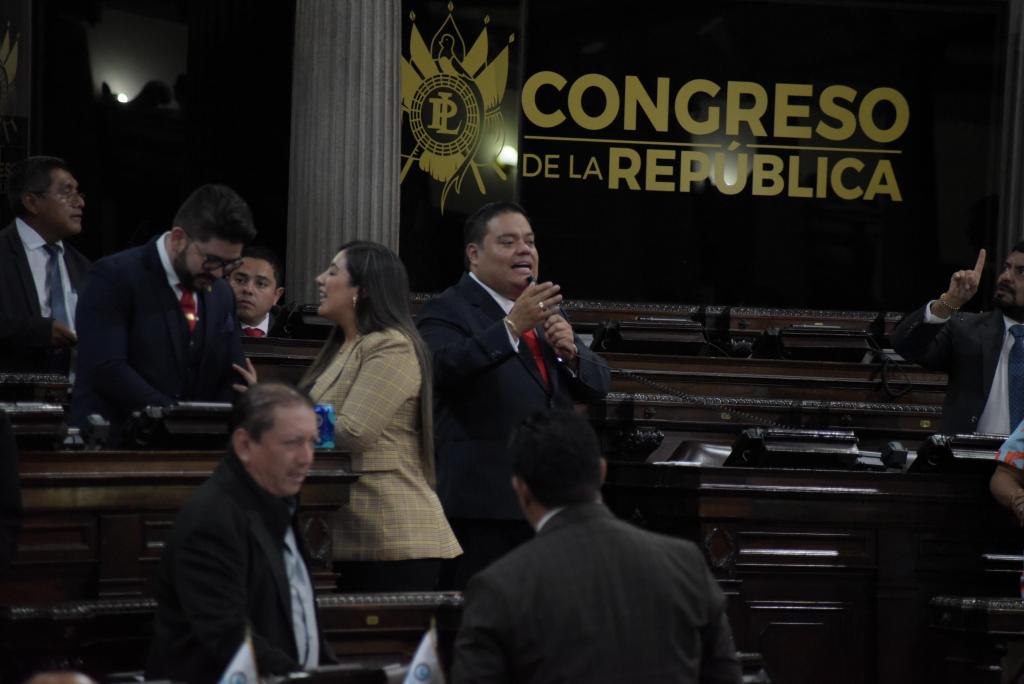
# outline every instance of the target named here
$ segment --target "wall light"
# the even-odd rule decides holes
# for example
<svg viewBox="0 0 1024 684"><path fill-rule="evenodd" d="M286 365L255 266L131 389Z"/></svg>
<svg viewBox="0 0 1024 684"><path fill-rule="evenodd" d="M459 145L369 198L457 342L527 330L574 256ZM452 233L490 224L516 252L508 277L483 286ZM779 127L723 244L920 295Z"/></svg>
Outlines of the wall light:
<svg viewBox="0 0 1024 684"><path fill-rule="evenodd" d="M518 161L518 151L513 147L505 144L500 151L497 157L498 163L503 166L516 166Z"/></svg>

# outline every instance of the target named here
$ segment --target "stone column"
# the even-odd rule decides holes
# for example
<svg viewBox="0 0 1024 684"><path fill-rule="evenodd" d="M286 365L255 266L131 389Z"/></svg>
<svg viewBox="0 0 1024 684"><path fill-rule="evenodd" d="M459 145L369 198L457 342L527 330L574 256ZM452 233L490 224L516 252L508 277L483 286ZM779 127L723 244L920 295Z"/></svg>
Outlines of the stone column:
<svg viewBox="0 0 1024 684"><path fill-rule="evenodd" d="M988 255L988 260L998 268L1014 244L1024 238L1024 194L1021 187L1024 182L1024 4L1019 0L1012 0L1007 4L1008 32L1004 89L1003 126L1000 137L999 164L999 177L995 185L1000 191L1000 200L998 210L998 232L996 244L999 253Z"/></svg>
<svg viewBox="0 0 1024 684"><path fill-rule="evenodd" d="M399 220L399 175L401 123L399 69L401 30L401 0L299 0L296 9L293 79L286 280L290 301L312 303L315 299L314 276L323 270L341 243L354 239L372 240L398 250Z"/></svg>

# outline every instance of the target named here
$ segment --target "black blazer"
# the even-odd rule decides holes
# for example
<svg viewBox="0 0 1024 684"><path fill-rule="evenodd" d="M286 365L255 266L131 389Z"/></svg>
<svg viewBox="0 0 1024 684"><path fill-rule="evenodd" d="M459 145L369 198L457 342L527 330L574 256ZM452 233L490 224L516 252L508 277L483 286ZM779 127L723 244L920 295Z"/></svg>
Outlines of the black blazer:
<svg viewBox="0 0 1024 684"><path fill-rule="evenodd" d="M510 484L511 462L504 446L513 429L534 411L601 399L610 388L610 373L606 363L577 337L579 373L576 377L562 364L558 363L541 330L538 334L552 386L550 392L546 389L528 345L520 343L517 355L511 347L501 308L486 291L467 274L455 285L424 305L417 317L417 325L432 354L435 389L435 434L438 471L438 493L448 518L523 519Z"/></svg>
<svg viewBox="0 0 1024 684"><path fill-rule="evenodd" d="M906 358L930 369L948 372L948 381L940 430L946 433L970 433L975 432L992 386L1006 330L1002 312L997 310L981 314L955 313L946 324L930 324L924 322L925 311L924 306L903 318L891 334L891 340L896 351Z"/></svg>
<svg viewBox="0 0 1024 684"><path fill-rule="evenodd" d="M16 224L12 222L0 232L0 371L19 372L39 372L66 371L68 354L62 350L54 350L51 341L52 319L42 317L37 293L23 245L17 231ZM71 286L76 292L80 292L91 262L65 241L64 246L64 259Z"/></svg>
<svg viewBox="0 0 1024 684"><path fill-rule="evenodd" d="M572 505L551 518L533 540L515 549L470 579L455 647L452 683L459 684L474 682L529 684L564 682L656 682L660 684L708 682L739 684L742 676L725 610L725 599L696 545L688 541L649 533L616 518L601 503Z"/></svg>
<svg viewBox="0 0 1024 684"><path fill-rule="evenodd" d="M262 489L249 475L236 456L228 454L205 483L196 490L177 517L162 554L157 587L158 608L146 672L147 679L168 679L195 684L217 681L244 638L247 625L250 629L260 675L284 674L302 669L298 662L292 622L290 589L283 559L285 529L291 524L308 569L308 559L301 535L285 502ZM322 664L334 661L318 623Z"/></svg>
<svg viewBox="0 0 1024 684"><path fill-rule="evenodd" d="M210 292L197 294L200 318L195 335L189 336L178 299L168 285L156 246L156 238L148 243L104 258L95 263L79 298L76 323L79 340L77 374L72 400L72 422L80 426L88 415L99 414L111 421L114 431L133 411L149 405L166 405L185 400L231 402L235 396L231 384L241 381L230 365L244 363L231 287L220 278Z"/></svg>

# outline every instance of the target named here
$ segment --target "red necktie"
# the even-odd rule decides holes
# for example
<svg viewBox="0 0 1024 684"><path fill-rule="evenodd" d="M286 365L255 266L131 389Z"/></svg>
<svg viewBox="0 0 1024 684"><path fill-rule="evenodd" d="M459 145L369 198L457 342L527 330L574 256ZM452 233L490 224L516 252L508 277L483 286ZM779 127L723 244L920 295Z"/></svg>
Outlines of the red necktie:
<svg viewBox="0 0 1024 684"><path fill-rule="evenodd" d="M180 303L183 314L187 323L190 334L194 332L198 319L196 302L192 291L185 288L180 284L181 293Z"/></svg>
<svg viewBox="0 0 1024 684"><path fill-rule="evenodd" d="M538 338L534 329L529 329L523 333L521 337L525 341L531 352L543 380L546 389L550 389L550 382L547 368L543 356Z"/></svg>
<svg viewBox="0 0 1024 684"><path fill-rule="evenodd" d="M265 336L265 334L260 328L254 327L243 327L243 334L248 337L261 338Z"/></svg>

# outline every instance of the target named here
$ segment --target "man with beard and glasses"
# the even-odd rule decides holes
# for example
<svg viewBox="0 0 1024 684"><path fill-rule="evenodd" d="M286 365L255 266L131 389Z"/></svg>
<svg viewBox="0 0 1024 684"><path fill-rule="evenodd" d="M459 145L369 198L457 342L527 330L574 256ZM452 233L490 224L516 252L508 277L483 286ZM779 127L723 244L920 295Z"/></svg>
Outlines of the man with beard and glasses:
<svg viewBox="0 0 1024 684"><path fill-rule="evenodd" d="M948 381L941 426L944 433L967 433L1008 434L1024 420L1024 241L1016 244L1003 263L997 279L992 311L978 314L959 311L977 292L985 262L985 249L981 250L973 269L957 271L951 278L947 291L924 307L908 315L898 324L891 337L895 349L903 356L928 368L948 372Z"/></svg>
<svg viewBox="0 0 1024 684"><path fill-rule="evenodd" d="M132 411L153 405L170 405L180 401L232 401L234 384L243 381L232 366L244 364L232 291L225 279L240 263L243 246L256 236L249 205L231 189L222 185L204 185L192 193L179 208L171 229L144 245L109 256L95 263L81 293L77 310L78 334L78 372L72 396L72 423L82 425L90 415L99 414L111 422L111 444L120 442L120 427Z"/></svg>

